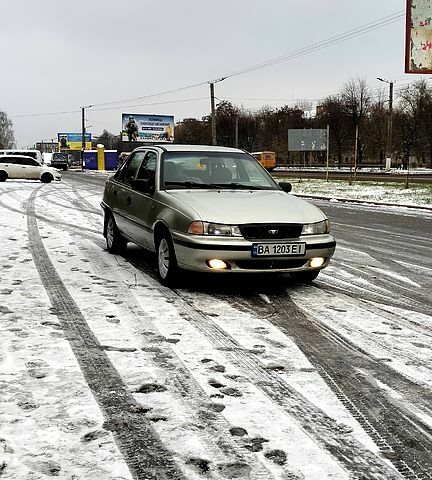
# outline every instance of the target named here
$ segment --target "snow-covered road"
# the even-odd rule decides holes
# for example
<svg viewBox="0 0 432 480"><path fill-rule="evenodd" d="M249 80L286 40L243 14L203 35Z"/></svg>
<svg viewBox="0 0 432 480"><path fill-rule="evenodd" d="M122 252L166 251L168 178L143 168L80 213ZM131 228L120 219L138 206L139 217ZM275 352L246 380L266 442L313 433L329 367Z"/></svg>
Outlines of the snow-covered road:
<svg viewBox="0 0 432 480"><path fill-rule="evenodd" d="M431 262L403 254L407 239L395 232L391 245L368 241L377 229L361 230L336 222L335 228L348 234L340 239L334 260L311 287L295 285L288 279L242 279L214 280L203 277L187 279L184 288L173 291L161 286L155 278L152 257L131 245L125 257L109 255L104 248L100 202L102 185L92 179L77 181L70 175L61 183L45 185L23 181L0 183L0 419L0 477L9 480L46 478L111 480L142 479L365 479L432 478L432 324L430 290ZM430 233L414 239L426 256L432 245ZM354 235L363 235L365 249L351 243ZM392 255L393 269L378 258ZM413 211L410 215L429 215Z"/></svg>

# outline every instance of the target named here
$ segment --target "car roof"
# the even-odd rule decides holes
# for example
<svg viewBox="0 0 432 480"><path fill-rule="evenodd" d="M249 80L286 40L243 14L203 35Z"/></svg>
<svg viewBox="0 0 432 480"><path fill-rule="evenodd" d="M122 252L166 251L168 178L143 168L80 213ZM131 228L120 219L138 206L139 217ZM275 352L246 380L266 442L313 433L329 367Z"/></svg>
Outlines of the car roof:
<svg viewBox="0 0 432 480"><path fill-rule="evenodd" d="M244 151L236 148L227 147L221 146L199 145L168 144L157 144L152 146L152 147L156 147L169 152L208 152L231 153L244 153ZM137 150L150 148L151 146L142 146L137 148Z"/></svg>
<svg viewBox="0 0 432 480"><path fill-rule="evenodd" d="M35 160L38 164L37 159L36 159L27 155L13 154L4 155L0 154L0 158L4 158L9 159L13 158L26 159L26 160L30 159Z"/></svg>

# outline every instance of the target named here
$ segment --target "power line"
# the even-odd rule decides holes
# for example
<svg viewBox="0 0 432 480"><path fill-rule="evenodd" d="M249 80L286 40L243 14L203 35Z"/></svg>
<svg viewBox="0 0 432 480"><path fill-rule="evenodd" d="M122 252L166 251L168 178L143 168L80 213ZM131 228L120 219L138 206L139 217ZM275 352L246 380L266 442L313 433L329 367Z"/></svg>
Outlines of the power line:
<svg viewBox="0 0 432 480"><path fill-rule="evenodd" d="M162 102L147 103L141 104L143 103L132 105L124 105L112 107L96 108L92 108L91 111L93 112L97 111L114 110L129 108L139 107L146 106L150 106L167 104L178 103L182 103L192 101L204 100L208 100L208 97L198 97L194 98L177 100L174 100Z"/></svg>
<svg viewBox="0 0 432 480"><path fill-rule="evenodd" d="M138 97L103 103L93 104L93 106L102 106L111 105L117 103L128 102L136 100L143 100L143 99L177 92L182 91L200 86L207 85L207 81L201 82L185 86L170 90L168 90L152 94L145 95Z"/></svg>
<svg viewBox="0 0 432 480"><path fill-rule="evenodd" d="M39 113L29 114L15 115L11 115L10 118L19 118L28 117L47 116L61 115L66 114L78 113L82 110L72 110L68 111L53 112Z"/></svg>
<svg viewBox="0 0 432 480"><path fill-rule="evenodd" d="M274 58L258 64L224 75L225 78L228 78L271 66L303 56L334 45L378 29L396 22L405 17L404 10L403 10L368 23L356 28L324 40Z"/></svg>
<svg viewBox="0 0 432 480"><path fill-rule="evenodd" d="M322 49L335 45L394 23L405 17L403 10L370 22L355 28L302 48L268 60L225 75L221 78L225 79L243 74L248 73L294 59L310 54ZM132 98L100 103L95 103L91 105L101 107L136 100L141 100L148 98L169 94L205 85L210 82L204 81L173 89ZM72 111L42 113L18 115L11 116L11 118L17 118L56 115L76 113L81 110L74 110ZM131 108L135 106L146 106L141 104L139 105L111 107L106 109ZM164 102L169 103L183 102L183 100L178 101ZM163 104L163 102L146 105L152 105ZM91 109L95 111L104 109Z"/></svg>

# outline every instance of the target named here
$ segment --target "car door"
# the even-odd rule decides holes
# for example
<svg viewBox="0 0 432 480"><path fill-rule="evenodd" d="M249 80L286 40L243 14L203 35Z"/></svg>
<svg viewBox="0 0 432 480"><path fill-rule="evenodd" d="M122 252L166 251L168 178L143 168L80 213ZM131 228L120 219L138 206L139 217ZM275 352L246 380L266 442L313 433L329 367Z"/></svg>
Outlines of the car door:
<svg viewBox="0 0 432 480"><path fill-rule="evenodd" d="M133 191L131 187L132 180L135 179L145 155L146 151L136 151L130 156L118 175L115 176L109 187L109 192L110 204L117 226L122 234L123 234L133 241L139 243L135 237L136 232L136 228L134 224L135 220L133 217L131 205L132 201Z"/></svg>
<svg viewBox="0 0 432 480"><path fill-rule="evenodd" d="M41 165L35 160L29 157L27 158L22 158L21 161L22 174L22 178L29 179L35 179L39 180L41 175Z"/></svg>
<svg viewBox="0 0 432 480"><path fill-rule="evenodd" d="M154 202L154 191L146 193L132 189L129 195L129 203L128 205L133 238L135 238L137 243L151 249L153 234L149 219L151 210ZM157 161L157 152L150 150L146 151L135 179L151 181L155 185Z"/></svg>

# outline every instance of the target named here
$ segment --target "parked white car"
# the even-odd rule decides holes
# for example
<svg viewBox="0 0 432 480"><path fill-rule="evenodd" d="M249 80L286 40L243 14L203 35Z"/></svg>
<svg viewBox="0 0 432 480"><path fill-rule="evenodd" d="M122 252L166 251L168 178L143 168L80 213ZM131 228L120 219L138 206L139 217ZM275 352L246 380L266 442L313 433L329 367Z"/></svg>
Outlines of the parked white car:
<svg viewBox="0 0 432 480"><path fill-rule="evenodd" d="M0 157L0 182L4 182L8 179L30 179L39 180L44 183L48 183L54 180L61 181L61 172L54 168L42 165L34 159L24 155L5 155Z"/></svg>
<svg viewBox="0 0 432 480"><path fill-rule="evenodd" d="M30 157L36 160L40 164L44 163L42 155L40 151L38 150L16 149L6 149L4 150L0 150L0 156L7 155L22 155Z"/></svg>

